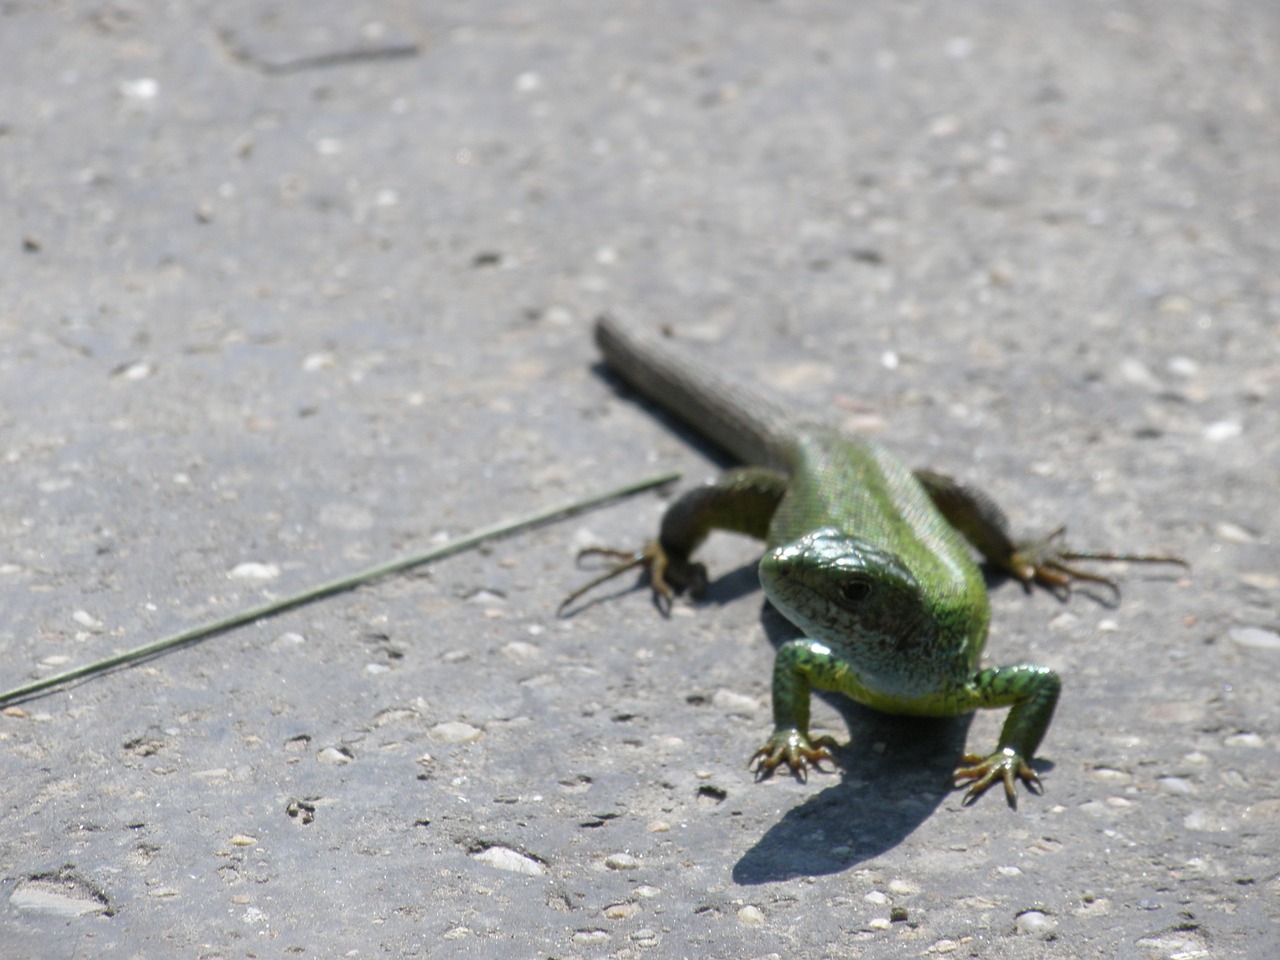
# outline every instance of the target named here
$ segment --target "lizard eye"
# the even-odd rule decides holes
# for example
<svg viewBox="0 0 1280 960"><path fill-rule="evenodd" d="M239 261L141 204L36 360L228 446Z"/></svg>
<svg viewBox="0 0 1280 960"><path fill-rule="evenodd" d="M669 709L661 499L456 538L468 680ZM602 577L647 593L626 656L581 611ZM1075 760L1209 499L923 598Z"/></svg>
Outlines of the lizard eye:
<svg viewBox="0 0 1280 960"><path fill-rule="evenodd" d="M857 605L861 603L871 594L872 588L871 583L864 578L851 579L840 587L840 596L842 601L850 605Z"/></svg>

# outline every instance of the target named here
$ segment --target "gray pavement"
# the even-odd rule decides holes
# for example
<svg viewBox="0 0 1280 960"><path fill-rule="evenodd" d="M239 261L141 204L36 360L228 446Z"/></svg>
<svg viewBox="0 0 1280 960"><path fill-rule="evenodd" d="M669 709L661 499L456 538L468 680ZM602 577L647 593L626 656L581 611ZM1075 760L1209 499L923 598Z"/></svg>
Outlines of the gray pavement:
<svg viewBox="0 0 1280 960"><path fill-rule="evenodd" d="M1129 568L1120 605L995 586L991 661L1053 665L1067 685L1043 750L1045 791L1010 810L996 794L967 809L943 783L956 753L993 742L1000 716L932 725L881 718L837 700L816 705L817 724L848 742L839 773L754 784L744 762L767 731L770 657L747 541L710 543L711 597L662 620L639 590L555 619L583 544L634 544L653 531L663 500L651 495L276 618L0 714L0 957L1268 957L1280 940L1280 603L1280 5L1257 2L448 2L15 2L0 4L0 239L1 685L13 685L524 511L674 466L694 482L715 471L714 454L619 393L597 367L588 327L603 309L664 323L726 367L987 488L1031 531L1067 521L1076 545L1181 551L1193 571Z"/></svg>

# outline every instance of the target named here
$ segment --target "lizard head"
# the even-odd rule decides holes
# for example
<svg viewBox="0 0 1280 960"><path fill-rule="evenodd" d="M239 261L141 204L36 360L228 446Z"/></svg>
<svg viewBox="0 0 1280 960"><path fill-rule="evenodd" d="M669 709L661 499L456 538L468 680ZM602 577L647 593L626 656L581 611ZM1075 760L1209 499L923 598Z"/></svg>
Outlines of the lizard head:
<svg viewBox="0 0 1280 960"><path fill-rule="evenodd" d="M937 642L938 626L915 576L895 553L833 528L822 528L770 551L760 560L759 575L765 593L777 609L811 637L845 649L854 647L869 659L892 659L926 652Z"/></svg>

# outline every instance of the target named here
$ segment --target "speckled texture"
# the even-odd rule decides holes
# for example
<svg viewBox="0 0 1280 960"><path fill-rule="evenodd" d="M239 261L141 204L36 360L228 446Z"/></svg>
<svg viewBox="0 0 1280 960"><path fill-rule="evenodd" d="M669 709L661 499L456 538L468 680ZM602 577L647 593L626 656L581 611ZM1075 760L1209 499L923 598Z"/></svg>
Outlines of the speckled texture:
<svg viewBox="0 0 1280 960"><path fill-rule="evenodd" d="M998 716L957 723L897 720L816 703L816 725L852 743L840 774L756 785L742 764L768 714L770 646L760 627L752 544L709 542L710 601L661 620L642 592L557 622L579 545L625 542L654 528L662 504L643 499L290 614L0 715L0 943L6 956L828 957L1269 956L1277 937L1280 744L1275 634L1280 362L1280 6L1253 2L686 2L58 3L0 5L0 184L0 441L5 495L0 505L0 667L15 683L499 518L669 466L712 475L705 454L595 376L591 318L623 307L708 344L728 368L875 434L911 464L930 465L987 487L1025 530L1068 522L1074 544L1180 550L1194 564L1190 576L1131 569L1119 607L995 589L989 658L1051 665L1063 678L1044 798L963 808L943 784L962 741L991 741Z"/></svg>

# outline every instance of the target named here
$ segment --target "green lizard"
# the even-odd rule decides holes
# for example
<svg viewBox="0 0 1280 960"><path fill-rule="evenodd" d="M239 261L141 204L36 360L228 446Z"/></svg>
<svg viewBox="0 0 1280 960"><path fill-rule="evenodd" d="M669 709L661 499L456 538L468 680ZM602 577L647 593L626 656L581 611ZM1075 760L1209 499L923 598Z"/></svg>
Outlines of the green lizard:
<svg viewBox="0 0 1280 960"><path fill-rule="evenodd" d="M1062 684L1052 669L1026 664L979 669L989 621L988 594L971 549L1027 586L1036 582L1063 593L1078 579L1116 587L1114 581L1069 565L1074 559L1184 563L1178 557L1072 552L1061 547L1058 531L1037 541L1015 542L1002 511L984 495L936 472L908 470L877 441L846 435L816 420L799 417L739 382L732 381L657 334L633 323L602 316L594 333L606 361L624 381L747 464L679 497L665 513L658 538L637 552L589 550L619 559L616 565L566 598L562 610L598 584L634 567L646 568L658 606L668 612L674 591L705 585L705 569L689 557L712 529L734 530L764 540L766 549L758 569L768 600L804 633L777 650L772 685L774 733L751 757L759 775L766 778L783 762L802 780L808 767L831 759L832 738L809 736L810 689L837 691L885 713L938 717L954 716L981 708L1011 707L994 753L964 756L952 777L956 786L968 785L967 805L999 779L1014 804L1018 778L1038 790L1041 783L1029 764L1050 723Z"/></svg>

